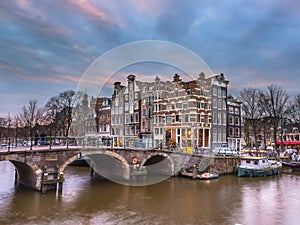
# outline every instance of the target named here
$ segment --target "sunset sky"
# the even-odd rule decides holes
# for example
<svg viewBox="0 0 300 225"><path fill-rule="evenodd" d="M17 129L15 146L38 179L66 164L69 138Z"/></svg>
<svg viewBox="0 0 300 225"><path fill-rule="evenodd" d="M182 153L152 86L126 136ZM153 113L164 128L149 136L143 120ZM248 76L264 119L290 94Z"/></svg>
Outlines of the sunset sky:
<svg viewBox="0 0 300 225"><path fill-rule="evenodd" d="M9 0L0 2L0 95L1 99L0 116L5 116L9 113L13 115L21 112L22 107L31 99L37 99L40 106L44 106L48 99L62 91L70 89L76 90L79 81L86 70L97 58L114 48L127 43L144 40L160 40L175 43L190 50L202 58L214 73L224 73L225 77L230 81L229 92L237 96L242 88L251 87L264 88L272 83L281 86L292 96L300 92L300 2L289 0L209 0L205 1L195 0L111 0L107 1L91 0ZM139 77L168 74L172 77L176 69L166 66L147 63L139 65L135 65L125 68L112 78L123 80L131 72ZM107 78L107 74L101 74L102 78Z"/></svg>

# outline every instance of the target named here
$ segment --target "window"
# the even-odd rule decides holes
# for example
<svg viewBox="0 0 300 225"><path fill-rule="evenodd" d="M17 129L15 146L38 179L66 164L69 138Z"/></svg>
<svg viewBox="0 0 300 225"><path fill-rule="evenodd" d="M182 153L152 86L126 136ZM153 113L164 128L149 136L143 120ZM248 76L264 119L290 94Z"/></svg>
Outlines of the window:
<svg viewBox="0 0 300 225"><path fill-rule="evenodd" d="M222 104L221 100L218 100L218 109L222 109Z"/></svg>
<svg viewBox="0 0 300 225"><path fill-rule="evenodd" d="M215 100L213 100L213 108L217 108L217 101Z"/></svg>
<svg viewBox="0 0 300 225"><path fill-rule="evenodd" d="M176 108L179 109L181 105L179 104L181 103L176 103Z"/></svg>
<svg viewBox="0 0 300 225"><path fill-rule="evenodd" d="M146 115L146 109L143 109L142 112L142 116L145 117Z"/></svg>
<svg viewBox="0 0 300 225"><path fill-rule="evenodd" d="M166 122L167 124L171 124L172 122L172 116L167 116L166 118Z"/></svg>
<svg viewBox="0 0 300 225"><path fill-rule="evenodd" d="M168 110L172 110L172 105L170 104L168 104L167 107Z"/></svg>
<svg viewBox="0 0 300 225"><path fill-rule="evenodd" d="M226 142L227 141L226 138L226 129L223 129L222 138L222 142Z"/></svg>
<svg viewBox="0 0 300 225"><path fill-rule="evenodd" d="M200 93L200 95L203 96L205 95L203 90L201 88Z"/></svg>
<svg viewBox="0 0 300 225"><path fill-rule="evenodd" d="M199 109L200 109L201 105L201 103L199 102L196 103L196 108Z"/></svg>
<svg viewBox="0 0 300 225"><path fill-rule="evenodd" d="M218 113L218 121L217 122L220 126L222 123L222 119L221 121L222 117L222 114L220 113Z"/></svg>
<svg viewBox="0 0 300 225"><path fill-rule="evenodd" d="M227 94L226 96L226 90L224 88L222 91L223 98L224 96L226 99Z"/></svg>
<svg viewBox="0 0 300 225"><path fill-rule="evenodd" d="M125 111L128 111L128 103L125 103Z"/></svg>
<svg viewBox="0 0 300 225"><path fill-rule="evenodd" d="M208 103L204 103L204 109L208 109Z"/></svg>
<svg viewBox="0 0 300 225"><path fill-rule="evenodd" d="M223 107L222 105L223 110L226 110L226 101L227 100L223 99Z"/></svg>
<svg viewBox="0 0 300 225"><path fill-rule="evenodd" d="M119 106L119 99L117 97L115 100L115 106Z"/></svg>
<svg viewBox="0 0 300 225"><path fill-rule="evenodd" d="M228 110L229 108L229 113L232 114L234 113L234 110L232 106L229 106Z"/></svg>
<svg viewBox="0 0 300 225"><path fill-rule="evenodd" d="M226 122L227 118L226 112L223 112L223 125L226 125L227 124L227 120Z"/></svg>
<svg viewBox="0 0 300 225"><path fill-rule="evenodd" d="M189 122L189 115L187 114L185 115L184 116L184 122Z"/></svg>
<svg viewBox="0 0 300 225"><path fill-rule="evenodd" d="M240 110L238 109L240 108L235 108L235 114L239 115Z"/></svg>
<svg viewBox="0 0 300 225"><path fill-rule="evenodd" d="M222 133L220 127L218 130L218 142L221 142L222 140Z"/></svg>
<svg viewBox="0 0 300 225"><path fill-rule="evenodd" d="M187 109L188 107L188 103L187 102L183 102L183 109Z"/></svg>
<svg viewBox="0 0 300 225"><path fill-rule="evenodd" d="M240 125L239 118L240 117L235 117L235 124L236 126Z"/></svg>
<svg viewBox="0 0 300 225"><path fill-rule="evenodd" d="M217 113L215 112L213 112L213 124L217 124Z"/></svg>
<svg viewBox="0 0 300 225"><path fill-rule="evenodd" d="M191 89L188 89L187 91L187 95L191 95L192 93Z"/></svg>
<svg viewBox="0 0 300 225"><path fill-rule="evenodd" d="M175 117L175 121L177 122L181 122L179 120L179 115L176 115Z"/></svg>
<svg viewBox="0 0 300 225"><path fill-rule="evenodd" d="M208 115L204 115L204 123L207 124L208 122Z"/></svg>
<svg viewBox="0 0 300 225"><path fill-rule="evenodd" d="M235 128L235 136L238 137L240 136L240 129L239 128Z"/></svg>
<svg viewBox="0 0 300 225"><path fill-rule="evenodd" d="M197 122L201 122L200 119L201 119L201 115L199 114L197 114Z"/></svg>
<svg viewBox="0 0 300 225"><path fill-rule="evenodd" d="M216 142L217 140L217 129L215 128L213 128L213 140L211 141Z"/></svg>
<svg viewBox="0 0 300 225"><path fill-rule="evenodd" d="M218 97L221 97L222 91L221 87L220 89L219 87L217 93L218 91Z"/></svg>
<svg viewBox="0 0 300 225"><path fill-rule="evenodd" d="M229 135L230 137L234 137L234 129L235 128L231 127L229 129Z"/></svg>
<svg viewBox="0 0 300 225"><path fill-rule="evenodd" d="M216 96L217 96L217 87L213 87L213 95Z"/></svg>
<svg viewBox="0 0 300 225"><path fill-rule="evenodd" d="M229 116L229 125L234 125L234 117L233 116Z"/></svg>
<svg viewBox="0 0 300 225"><path fill-rule="evenodd" d="M123 108L121 107L119 107L119 114L122 114L123 112Z"/></svg>

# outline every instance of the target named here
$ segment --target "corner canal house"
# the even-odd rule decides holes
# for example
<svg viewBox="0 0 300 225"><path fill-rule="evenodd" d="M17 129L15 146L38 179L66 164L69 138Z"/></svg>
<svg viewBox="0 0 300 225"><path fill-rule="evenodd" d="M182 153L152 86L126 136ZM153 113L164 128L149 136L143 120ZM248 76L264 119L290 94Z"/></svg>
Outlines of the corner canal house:
<svg viewBox="0 0 300 225"><path fill-rule="evenodd" d="M133 74L127 76L127 86L123 85L119 82L114 82L114 89L110 104L110 124L105 127L110 127L110 136L113 137L113 147L140 147L151 148L159 146L161 144L175 146L190 153L197 147L198 149L203 148L212 149L226 145L239 150L241 146L241 122L240 107L241 103L231 97L228 101L227 94L227 88L229 81L226 80L223 74L216 75L205 79L205 73L201 73L197 79L185 82L181 79L179 75L175 74L172 81L163 81L157 76L153 82L139 82ZM103 112L100 105L97 110L97 119L103 118L103 113L107 114L107 106ZM232 107L234 112L240 112L232 114ZM103 119L101 119L101 123L103 128ZM98 132L103 129L98 127Z"/></svg>

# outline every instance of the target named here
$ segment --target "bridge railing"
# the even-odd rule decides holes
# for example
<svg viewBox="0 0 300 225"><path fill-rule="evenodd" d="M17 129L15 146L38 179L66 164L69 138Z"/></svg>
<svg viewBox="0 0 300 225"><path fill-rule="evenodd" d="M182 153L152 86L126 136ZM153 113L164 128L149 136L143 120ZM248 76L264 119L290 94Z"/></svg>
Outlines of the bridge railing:
<svg viewBox="0 0 300 225"><path fill-rule="evenodd" d="M111 139L107 138L99 137L73 137L51 136L46 136L42 137L37 137L29 138L31 137L8 138L4 138L0 139L0 151L3 152L8 151L8 152L12 151L16 151L37 150L44 149L67 148L65 149L72 148L91 148L89 147L98 148L113 148L113 144Z"/></svg>
<svg viewBox="0 0 300 225"><path fill-rule="evenodd" d="M118 148L122 149L127 147L119 147L113 146L113 139L94 136L80 137L73 137L51 136L43 136L41 137L34 137L31 139L30 137L14 138L4 138L0 139L0 152L21 151L33 150L50 149L59 149L78 148L82 149L93 148ZM160 142L158 146L154 146L150 150L161 150L165 151L180 152L188 154L206 154L203 152L197 151L197 153L193 151L190 152L183 148L179 148L179 146L168 146ZM127 148L131 149L133 148L139 150L149 150L149 149L142 145L135 145Z"/></svg>

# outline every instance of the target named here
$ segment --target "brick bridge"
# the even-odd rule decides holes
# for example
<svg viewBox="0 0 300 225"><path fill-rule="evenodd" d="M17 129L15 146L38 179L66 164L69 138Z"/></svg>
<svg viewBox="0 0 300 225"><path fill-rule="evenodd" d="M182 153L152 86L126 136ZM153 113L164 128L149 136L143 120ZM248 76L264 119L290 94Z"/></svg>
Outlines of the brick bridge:
<svg viewBox="0 0 300 225"><path fill-rule="evenodd" d="M175 153L168 151L134 149L92 148L76 148L47 149L21 150L6 152L0 152L0 160L8 160L15 166L16 172L16 182L43 192L59 183L62 186L64 179L63 175L66 168L72 162L81 157L86 157L91 160L92 166L97 166L98 162L108 162L110 157L122 165L118 174L122 179L130 179L130 166L134 157L138 160L138 166L142 168L147 165L156 163L161 161L165 162L160 167L161 171L155 171L164 174L175 175L180 168L198 163L201 157L180 153ZM106 158L100 157L98 156L106 156Z"/></svg>
<svg viewBox="0 0 300 225"><path fill-rule="evenodd" d="M6 152L0 151L0 160L8 160L14 165L16 170L15 177L16 184L21 184L35 189L44 193L48 190L52 189L61 191L64 180L64 172L68 165L81 157L85 157L89 159L91 170L103 171L108 170L114 171L116 176L126 180L132 179L131 174L133 159L138 160L137 165L139 169L146 168L152 170L151 172L174 176L181 168L196 167L200 171L206 170L211 163L213 158L205 157L201 155L193 155L181 152L176 152L161 150L127 149L113 148L98 148L94 147L88 148L70 147L72 148L42 149L8 151ZM232 168L228 167L228 161L226 164L222 161L218 172L225 173L229 173L234 172L236 161L229 162ZM216 162L211 167L216 170ZM153 167L150 165L155 165L159 163L158 167ZM105 164L110 164L102 167L101 166ZM100 165L100 170L96 167Z"/></svg>

